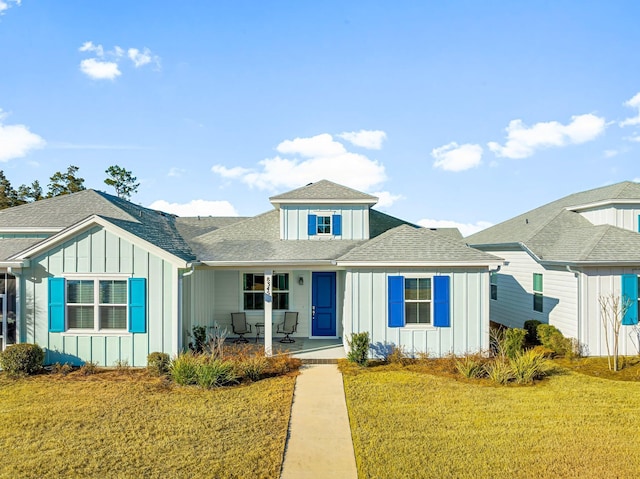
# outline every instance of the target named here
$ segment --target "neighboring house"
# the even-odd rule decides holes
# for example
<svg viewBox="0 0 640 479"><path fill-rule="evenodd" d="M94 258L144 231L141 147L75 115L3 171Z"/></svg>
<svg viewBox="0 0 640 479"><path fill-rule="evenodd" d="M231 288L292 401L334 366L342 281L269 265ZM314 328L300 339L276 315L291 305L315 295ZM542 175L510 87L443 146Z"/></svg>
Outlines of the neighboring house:
<svg viewBox="0 0 640 479"><path fill-rule="evenodd" d="M5 284L0 296L3 314L3 347L13 342L35 342L46 349L48 363L93 361L106 366L121 360L135 366L144 366L149 352L162 351L174 355L187 348L193 325L211 327L216 323L231 330L230 313L244 311L250 323L265 323L265 349L270 353L271 337L286 311L298 311L299 325L293 337L349 339L351 332L368 331L374 344L403 346L408 352L422 351L437 355L486 349L488 345L490 271L503 263L498 257L467 247L456 230L432 230L419 227L372 209L378 198L326 181L322 181L270 198L274 210L251 218L183 218L144 208L105 193L89 190L0 211L0 272Z"/></svg>
<svg viewBox="0 0 640 479"><path fill-rule="evenodd" d="M620 333L620 354L637 354L640 350L638 331L638 276L640 268L640 185L629 181L570 195L465 238L469 245L505 258L507 264L491 276L491 320L512 327L522 327L525 320L534 319L557 326L566 336L578 339L591 355L607 355L599 298L612 295L628 300L630 305Z"/></svg>

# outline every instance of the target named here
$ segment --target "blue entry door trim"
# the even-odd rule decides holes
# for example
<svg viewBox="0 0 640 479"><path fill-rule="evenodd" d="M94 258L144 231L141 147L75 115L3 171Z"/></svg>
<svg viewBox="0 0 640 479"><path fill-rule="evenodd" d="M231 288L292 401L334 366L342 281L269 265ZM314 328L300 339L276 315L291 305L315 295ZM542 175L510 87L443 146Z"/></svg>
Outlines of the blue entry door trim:
<svg viewBox="0 0 640 479"><path fill-rule="evenodd" d="M312 272L312 321L311 336L336 336L336 272Z"/></svg>

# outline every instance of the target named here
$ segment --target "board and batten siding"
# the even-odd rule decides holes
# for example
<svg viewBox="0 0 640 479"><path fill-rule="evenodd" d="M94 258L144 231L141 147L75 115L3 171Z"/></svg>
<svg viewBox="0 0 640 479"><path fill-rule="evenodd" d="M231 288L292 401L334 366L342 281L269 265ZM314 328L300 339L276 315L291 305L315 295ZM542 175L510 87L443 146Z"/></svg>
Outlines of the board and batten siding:
<svg viewBox="0 0 640 479"><path fill-rule="evenodd" d="M23 294L21 298L24 317L21 341L34 342L47 350L46 362L79 364L89 361L105 366L113 366L116 361L126 361L133 366L146 366L147 354L157 351L174 354L174 325L177 312L174 296L174 286L177 282L177 269L165 260L101 227L94 227L34 258L21 276ZM147 333L103 334L73 334L48 332L48 277L60 277L66 274L121 274L147 278Z"/></svg>
<svg viewBox="0 0 640 479"><path fill-rule="evenodd" d="M243 294L242 287L243 273L265 273L262 269L224 270L208 269L203 267L195 270L193 274L184 278L183 292L185 296L183 311L184 324L183 329L184 342L188 344L193 326L205 326L207 330L215 324L226 329L229 336L233 336L231 321L231 313L243 312ZM292 336L307 337L310 331L311 298L310 294L311 282L311 272L302 270L288 270L276 269L275 272L289 273L289 311L295 311L299 312L297 332ZM252 326L252 332L246 336L251 337L255 335L254 323L264 323L264 310L246 311L247 320ZM284 321L284 311L272 310L273 332L275 336L277 324ZM299 285L299 278L303 279L303 285Z"/></svg>
<svg viewBox="0 0 640 479"><path fill-rule="evenodd" d="M388 348L389 344L401 347L409 354L427 353L437 356L442 356L450 353L461 354L489 349L489 275L486 269L463 270L455 269L428 270L406 269L353 269L346 271L344 311L343 316L345 345L351 334L368 331L373 348ZM451 327L437 327L412 325L398 328L388 327L388 277L396 275L408 276L417 275L445 275L451 277L450 300Z"/></svg>
<svg viewBox="0 0 640 479"><path fill-rule="evenodd" d="M341 225L341 235L337 237L344 240L358 240L369 239L369 208L365 205L323 205L292 205L282 206L280 210L280 238L286 240L307 240L311 239L315 240L324 238L320 236L310 237L308 233L308 218L309 214L341 215L342 220Z"/></svg>
<svg viewBox="0 0 640 479"><path fill-rule="evenodd" d="M603 267L599 268L586 268L581 271L581 294L582 300L581 323L579 341L588 348L587 353L593 356L607 356L606 343L604 337L604 330L600 315L601 311L599 300L600 296L606 296L612 294L619 297L621 293L622 274L629 274L639 275L640 268ZM619 355L633 355L640 354L638 331L631 326L621 325L619 337ZM610 330L608 334L611 348L612 342L612 334Z"/></svg>
<svg viewBox="0 0 640 479"><path fill-rule="evenodd" d="M574 274L562 268L545 268L535 261L527 252L520 250L492 250L491 253L505 259L507 264L502 266L497 276L497 300L490 300L490 315L492 321L511 327L522 328L526 320L533 319L556 326L567 337L578 338L577 304L578 292L577 281ZM533 273L543 274L543 312L538 312L533 310Z"/></svg>
<svg viewBox="0 0 640 479"><path fill-rule="evenodd" d="M638 218L640 214L640 205L617 205L580 211L580 214L595 225L611 225L636 232L640 231L640 227L638 222Z"/></svg>

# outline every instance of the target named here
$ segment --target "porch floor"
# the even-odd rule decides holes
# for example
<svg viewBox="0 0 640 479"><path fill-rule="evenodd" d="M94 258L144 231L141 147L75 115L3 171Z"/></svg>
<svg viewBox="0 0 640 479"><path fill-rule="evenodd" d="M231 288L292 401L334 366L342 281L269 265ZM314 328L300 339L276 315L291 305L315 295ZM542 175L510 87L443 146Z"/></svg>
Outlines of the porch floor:
<svg viewBox="0 0 640 479"><path fill-rule="evenodd" d="M281 352L290 352L292 356L300 359L305 363L329 363L334 362L338 359L346 357L342 339L312 339L304 337L294 337L295 343L280 343L281 336L272 338L272 346L274 354ZM257 345L264 347L264 338L259 338ZM247 337L249 344L256 344L255 338ZM230 338L226 340L231 343L236 338Z"/></svg>

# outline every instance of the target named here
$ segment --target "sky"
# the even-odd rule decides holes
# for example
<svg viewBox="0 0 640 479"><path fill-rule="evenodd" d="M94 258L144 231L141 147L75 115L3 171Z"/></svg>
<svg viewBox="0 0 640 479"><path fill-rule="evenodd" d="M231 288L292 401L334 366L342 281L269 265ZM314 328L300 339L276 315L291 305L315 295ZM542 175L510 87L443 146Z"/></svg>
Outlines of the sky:
<svg viewBox="0 0 640 479"><path fill-rule="evenodd" d="M114 193L104 182L107 167L115 164L131 171L141 184L132 202L183 216L252 216L272 209L267 198L324 178L380 197L378 210L427 227L459 227L464 236L569 194L622 181L640 181L640 2L634 1L334 1L118 1L109 2L0 0L0 167L15 188L38 180L45 189L51 175L75 164L87 187Z"/></svg>

